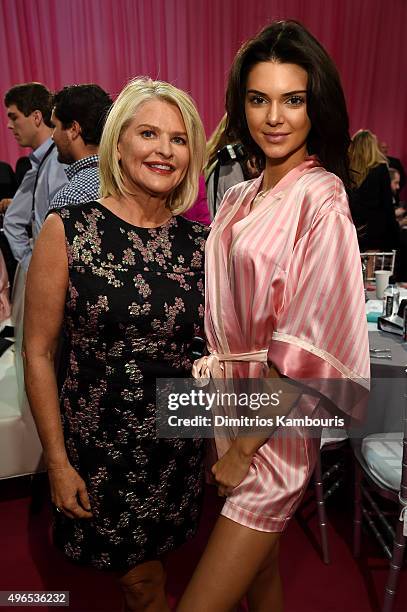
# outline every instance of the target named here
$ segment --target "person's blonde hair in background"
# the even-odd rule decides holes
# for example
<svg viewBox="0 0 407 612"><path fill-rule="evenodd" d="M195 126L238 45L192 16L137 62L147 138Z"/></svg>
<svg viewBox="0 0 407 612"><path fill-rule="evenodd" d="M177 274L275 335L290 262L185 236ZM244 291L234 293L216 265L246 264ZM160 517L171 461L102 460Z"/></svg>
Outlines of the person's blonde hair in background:
<svg viewBox="0 0 407 612"><path fill-rule="evenodd" d="M218 156L218 152L229 145L231 148L238 144L241 153L244 149L239 139L235 137L227 131L227 114L225 113L216 127L209 139L206 146L206 161L204 173L207 190L207 199L209 211L213 219L227 190L231 187L245 180L258 176L257 168L252 164L250 159L243 160L231 155L228 163L220 162Z"/></svg>
<svg viewBox="0 0 407 612"><path fill-rule="evenodd" d="M225 131L227 119L227 115L225 113L208 140L206 146L206 159L204 173L205 177L205 181L207 181L217 161L217 155L218 151L228 144L234 144L227 136Z"/></svg>
<svg viewBox="0 0 407 612"><path fill-rule="evenodd" d="M365 130L361 129L354 134L349 148L350 166L355 186L359 187L363 182L372 168L384 163L388 166L388 161L384 154L380 151L377 138L370 130Z"/></svg>
<svg viewBox="0 0 407 612"><path fill-rule="evenodd" d="M182 116L187 134L190 157L189 165L185 176L181 182L169 196L167 202L168 207L174 215L182 214L194 204L198 194L198 180L204 166L205 132L199 115L191 98L188 94L165 82L155 81L147 77L138 77L128 83L114 103L107 118L103 132L99 149L100 193L101 197L112 196L118 198L122 196L131 195L126 188L117 150L120 137L129 125L139 107L146 102L154 100L161 100L173 105L178 108Z"/></svg>

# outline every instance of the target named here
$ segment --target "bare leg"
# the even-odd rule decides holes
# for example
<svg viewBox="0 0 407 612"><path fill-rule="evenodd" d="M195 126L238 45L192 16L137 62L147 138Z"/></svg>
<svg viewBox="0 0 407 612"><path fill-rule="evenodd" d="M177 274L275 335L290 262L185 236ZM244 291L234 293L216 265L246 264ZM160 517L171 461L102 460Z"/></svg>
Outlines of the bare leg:
<svg viewBox="0 0 407 612"><path fill-rule="evenodd" d="M169 609L165 594L165 573L161 561L150 561L141 564L133 568L119 579L119 583L122 590L125 604L124 612L169 612Z"/></svg>
<svg viewBox="0 0 407 612"><path fill-rule="evenodd" d="M279 542L277 541L270 554L255 578L250 587L247 596L250 612L283 612L283 598L281 582L279 570Z"/></svg>
<svg viewBox="0 0 407 612"><path fill-rule="evenodd" d="M265 580L262 576L264 568L270 565L273 551L280 537L280 533L270 533L254 530L243 526L227 518L220 516L215 526L203 555L178 607L176 612L230 612L239 602L253 584L253 589L258 588L268 596L267 601L272 601L269 591L264 585ZM272 583L279 588L279 583L278 579ZM260 610L272 611L264 606ZM277 608L275 612L281 612L281 608ZM256 588L256 580L257 576L259 581Z"/></svg>

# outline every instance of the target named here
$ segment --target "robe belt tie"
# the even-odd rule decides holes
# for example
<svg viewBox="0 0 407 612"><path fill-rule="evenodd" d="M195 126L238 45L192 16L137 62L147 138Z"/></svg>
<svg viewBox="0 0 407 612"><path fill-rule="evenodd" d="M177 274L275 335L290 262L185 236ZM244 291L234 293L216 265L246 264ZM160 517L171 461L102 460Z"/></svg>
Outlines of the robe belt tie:
<svg viewBox="0 0 407 612"><path fill-rule="evenodd" d="M267 363L267 359L268 349L265 349L256 351L243 353L232 353L222 354L215 351L210 351L210 355L204 356L194 362L192 370L192 376L196 379L205 379L209 382L209 378L224 378L225 376L224 367L221 362L231 361L252 362Z"/></svg>

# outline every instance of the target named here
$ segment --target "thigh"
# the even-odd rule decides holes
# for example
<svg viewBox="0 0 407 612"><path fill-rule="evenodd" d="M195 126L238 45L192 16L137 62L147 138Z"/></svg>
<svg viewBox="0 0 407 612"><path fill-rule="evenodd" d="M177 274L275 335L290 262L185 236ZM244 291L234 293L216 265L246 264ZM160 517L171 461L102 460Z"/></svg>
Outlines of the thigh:
<svg viewBox="0 0 407 612"><path fill-rule="evenodd" d="M279 570L279 542L277 542L273 548L270 555L266 559L249 588L247 594L247 601L249 610L259 612L265 611L270 612L282 612L283 608L283 599L282 588Z"/></svg>
<svg viewBox="0 0 407 612"><path fill-rule="evenodd" d="M179 612L214 612L228 612L236 605L247 591L279 540L280 533L274 533L259 531L243 526L225 517L221 516L218 520L212 533L205 551L190 582L177 610Z"/></svg>

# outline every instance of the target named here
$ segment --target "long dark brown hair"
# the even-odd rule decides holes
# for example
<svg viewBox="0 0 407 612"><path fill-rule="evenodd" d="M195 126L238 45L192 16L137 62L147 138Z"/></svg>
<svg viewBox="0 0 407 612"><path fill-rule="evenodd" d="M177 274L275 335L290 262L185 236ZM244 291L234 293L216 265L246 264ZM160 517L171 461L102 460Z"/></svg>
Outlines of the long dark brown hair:
<svg viewBox="0 0 407 612"><path fill-rule="evenodd" d="M316 154L324 167L341 178L347 188L351 186L348 156L348 150L350 142L349 129L349 122L344 95L338 72L332 60L319 42L299 22L291 21L277 21L263 29L258 35L244 43L236 55L230 71L226 97L226 105L228 120L226 131L239 137L249 153L254 156L259 167L265 167L265 157L263 152L250 135L245 114L245 100L247 79L250 71L257 63L270 61L300 65L308 73L307 92L307 111L311 124L311 129L307 139L307 154Z"/></svg>

